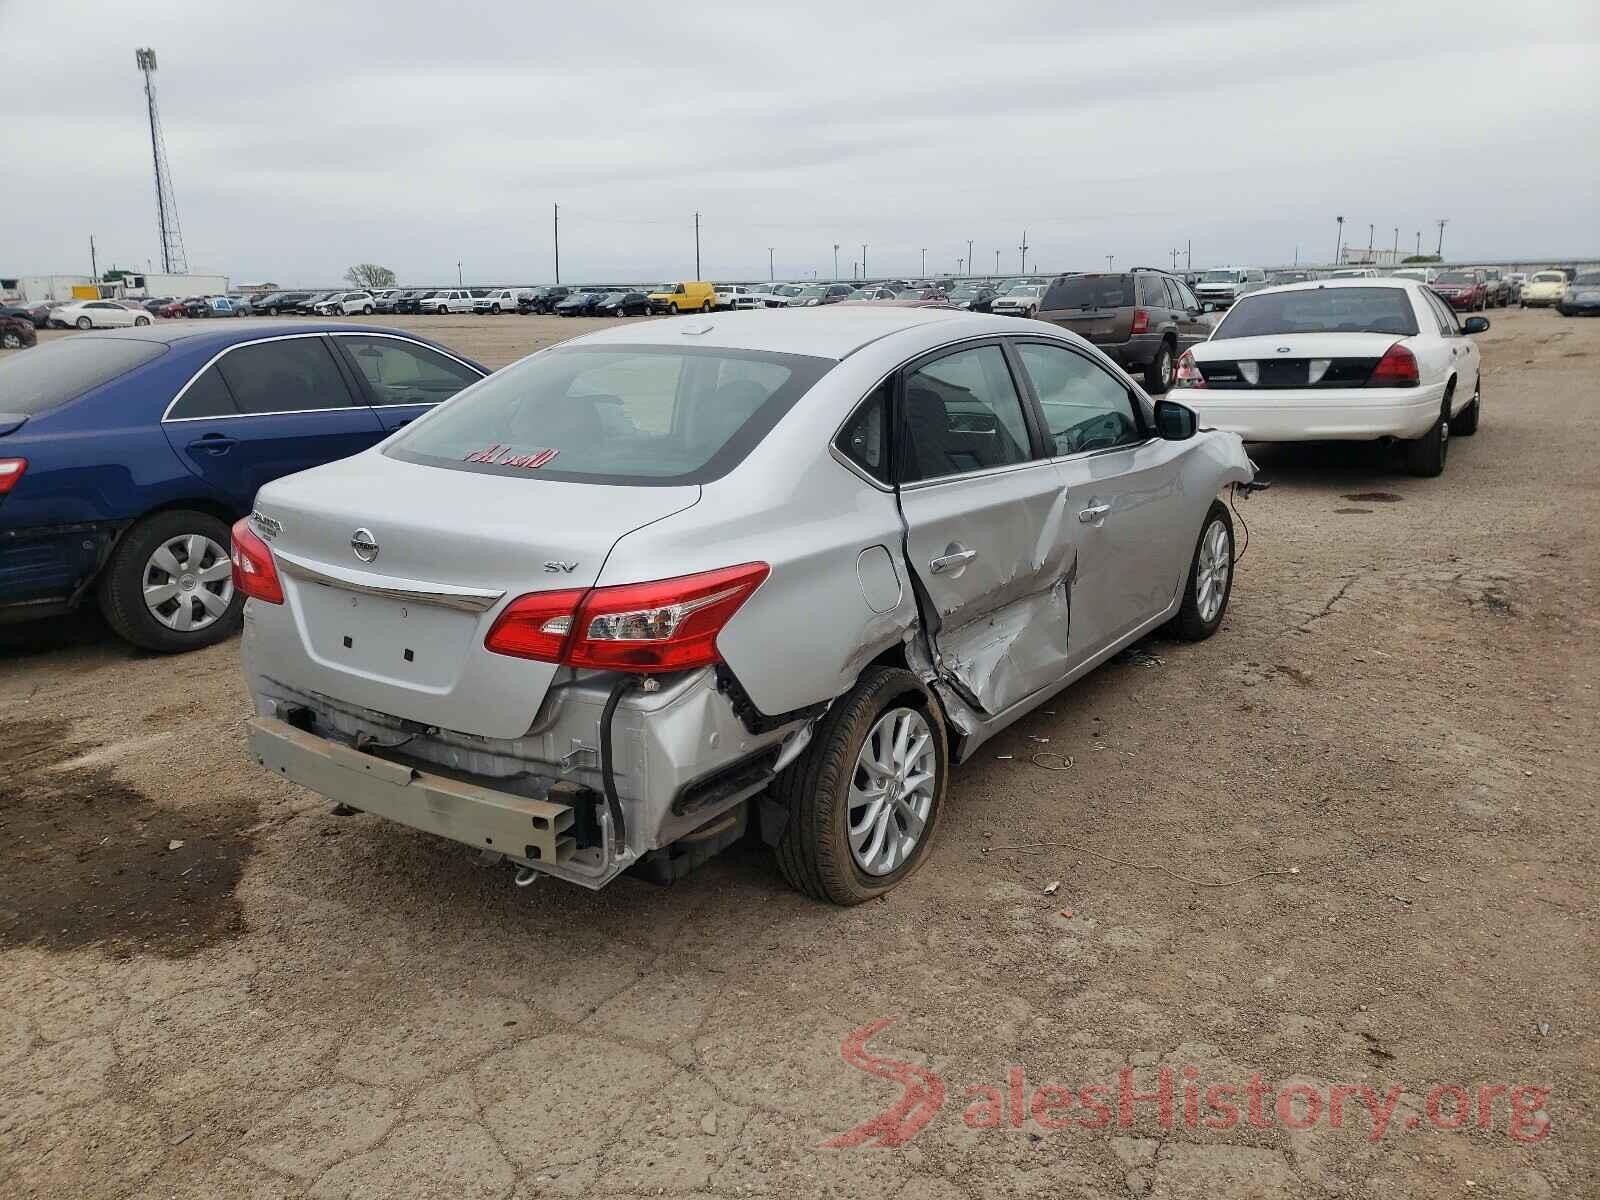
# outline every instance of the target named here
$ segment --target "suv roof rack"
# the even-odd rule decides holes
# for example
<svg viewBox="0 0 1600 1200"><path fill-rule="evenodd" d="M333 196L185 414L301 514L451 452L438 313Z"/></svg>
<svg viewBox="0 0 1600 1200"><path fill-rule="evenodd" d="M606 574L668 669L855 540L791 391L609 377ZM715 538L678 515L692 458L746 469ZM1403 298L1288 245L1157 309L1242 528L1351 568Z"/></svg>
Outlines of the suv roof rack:
<svg viewBox="0 0 1600 1200"><path fill-rule="evenodd" d="M1170 269L1166 268L1140 266L1130 267L1128 271L1145 271L1159 273L1166 275L1171 275L1176 273Z"/></svg>

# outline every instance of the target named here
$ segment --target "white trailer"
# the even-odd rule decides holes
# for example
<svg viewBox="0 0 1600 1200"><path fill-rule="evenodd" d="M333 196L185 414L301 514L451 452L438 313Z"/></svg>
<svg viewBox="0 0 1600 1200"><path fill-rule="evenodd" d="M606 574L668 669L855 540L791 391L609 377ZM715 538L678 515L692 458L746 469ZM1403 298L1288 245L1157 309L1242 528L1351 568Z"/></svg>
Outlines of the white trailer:
<svg viewBox="0 0 1600 1200"><path fill-rule="evenodd" d="M12 304L24 303L35 304L50 301L70 301L75 298L73 288L78 287L93 286L94 280L89 275L57 275L25 276L0 278L0 300Z"/></svg>
<svg viewBox="0 0 1600 1200"><path fill-rule="evenodd" d="M193 296L223 295L229 292L229 277L223 275L177 274L150 273L146 274L131 274L123 278L123 294L129 297L162 297L185 298Z"/></svg>

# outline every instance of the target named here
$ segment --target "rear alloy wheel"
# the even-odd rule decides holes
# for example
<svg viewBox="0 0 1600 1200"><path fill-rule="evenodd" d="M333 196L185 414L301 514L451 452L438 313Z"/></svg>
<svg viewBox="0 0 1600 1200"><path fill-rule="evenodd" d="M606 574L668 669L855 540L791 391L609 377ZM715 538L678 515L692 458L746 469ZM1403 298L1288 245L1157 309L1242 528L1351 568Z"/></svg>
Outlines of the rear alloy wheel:
<svg viewBox="0 0 1600 1200"><path fill-rule="evenodd" d="M21 340L19 335L13 331L9 330L0 335L0 348L11 349L21 349Z"/></svg>
<svg viewBox="0 0 1600 1200"><path fill-rule="evenodd" d="M146 317L137 317L134 322L135 327L141 327L150 325L151 321Z"/></svg>
<svg viewBox="0 0 1600 1200"><path fill-rule="evenodd" d="M374 311L374 307L371 305L366 305L361 310L363 315L372 315Z"/></svg>
<svg viewBox="0 0 1600 1200"><path fill-rule="evenodd" d="M1218 501L1213 501L1199 536L1187 580L1183 601L1178 613L1168 625L1167 630L1172 636L1188 641L1203 641L1213 635L1220 626L1230 600L1233 577L1234 543L1231 518L1225 505Z"/></svg>
<svg viewBox="0 0 1600 1200"><path fill-rule="evenodd" d="M1449 421L1449 431L1451 436L1472 436L1477 432L1481 409L1481 381L1468 405Z"/></svg>
<svg viewBox="0 0 1600 1200"><path fill-rule="evenodd" d="M851 906L887 893L923 864L933 839L947 786L948 762L944 722L936 702L916 676L899 668L875 667L865 672L855 688L831 707L821 720L810 748L774 783L774 798L789 811L776 848L780 870L794 887L815 899Z"/></svg>
<svg viewBox="0 0 1600 1200"><path fill-rule="evenodd" d="M228 527L215 517L197 511L175 510L156 514L130 529L117 545L100 579L99 602L107 621L119 635L137 646L167 654L208 646L237 631L242 621L243 594L237 593L232 582Z"/></svg>
<svg viewBox="0 0 1600 1200"><path fill-rule="evenodd" d="M1422 437L1405 442L1406 469L1412 474L1421 477L1436 477L1443 473L1447 458L1451 426L1448 416L1450 398L1447 396L1438 417L1428 433Z"/></svg>
<svg viewBox="0 0 1600 1200"><path fill-rule="evenodd" d="M1146 368L1144 380L1146 391L1151 394L1162 394L1170 390L1175 380L1175 363L1172 342L1163 341L1155 358Z"/></svg>
<svg viewBox="0 0 1600 1200"><path fill-rule="evenodd" d="M92 328L92 320L86 316L82 316L77 319L75 323L78 329L87 331Z"/></svg>

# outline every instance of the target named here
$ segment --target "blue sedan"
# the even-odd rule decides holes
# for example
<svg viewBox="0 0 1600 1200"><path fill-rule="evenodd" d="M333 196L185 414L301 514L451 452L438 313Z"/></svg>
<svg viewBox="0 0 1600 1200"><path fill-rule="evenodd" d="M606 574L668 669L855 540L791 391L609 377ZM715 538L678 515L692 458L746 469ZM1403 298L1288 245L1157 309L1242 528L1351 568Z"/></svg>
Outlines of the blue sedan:
<svg viewBox="0 0 1600 1200"><path fill-rule="evenodd" d="M318 323L174 324L76 335L0 360L0 622L62 613L94 596L114 630L137 646L166 653L213 644L239 627L243 601L231 581L230 523L249 512L258 487L272 479L357 453L490 372L434 343L398 331Z"/></svg>

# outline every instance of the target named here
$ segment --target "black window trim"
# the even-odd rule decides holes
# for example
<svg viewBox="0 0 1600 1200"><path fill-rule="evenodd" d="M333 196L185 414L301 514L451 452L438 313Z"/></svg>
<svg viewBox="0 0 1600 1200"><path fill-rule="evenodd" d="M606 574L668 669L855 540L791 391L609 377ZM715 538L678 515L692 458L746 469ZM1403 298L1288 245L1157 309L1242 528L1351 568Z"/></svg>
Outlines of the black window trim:
<svg viewBox="0 0 1600 1200"><path fill-rule="evenodd" d="M175 417L170 414L197 379L229 353L241 348L275 342L311 338L326 339L328 335L322 331L275 335L238 342L222 348L185 382L165 408L160 419L160 424L223 420L234 420L328 412L337 412L351 409L371 411L373 407L364 400L362 394L351 391L341 356L332 346L325 346L341 379L345 384L351 403L344 406L251 413L224 414L188 417Z"/></svg>
<svg viewBox="0 0 1600 1200"><path fill-rule="evenodd" d="M1037 412L1037 420L1046 440L1043 448L1044 460L1052 463L1077 460L1120 452L1146 445L1160 439L1149 419L1136 388L1130 388L1126 380L1118 373L1119 369L1107 370L1106 365L1069 342L1035 334L1015 335L1008 339L1017 358L1017 368L1025 384L1030 406ZM1055 446L1048 439L1048 426L1044 419L1042 406L1017 348L1026 344L1046 345L1072 354L1105 373L1114 381L1123 386L1141 436L1136 440L1112 446L1063 454L1054 454Z"/></svg>

